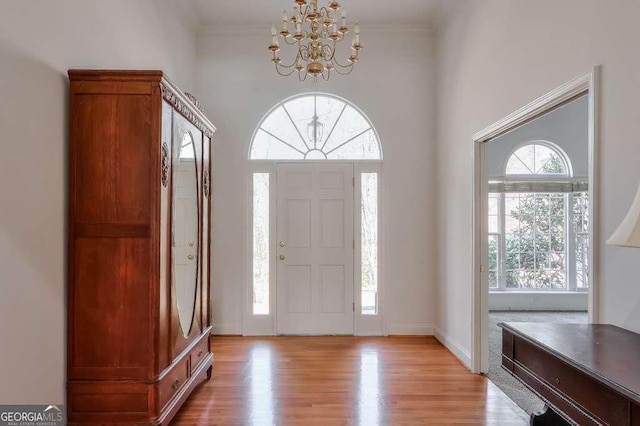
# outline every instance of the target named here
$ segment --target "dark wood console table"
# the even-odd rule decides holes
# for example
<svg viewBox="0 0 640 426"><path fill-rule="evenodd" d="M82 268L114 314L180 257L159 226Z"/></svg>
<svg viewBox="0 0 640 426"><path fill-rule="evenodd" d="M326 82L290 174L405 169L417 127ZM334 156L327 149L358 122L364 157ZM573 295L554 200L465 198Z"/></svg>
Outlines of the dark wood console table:
<svg viewBox="0 0 640 426"><path fill-rule="evenodd" d="M580 425L640 425L640 335L611 325L556 324L540 323L502 323L502 367L526 385L542 398L547 405L547 412L532 415L531 425L553 425L570 424L565 418Z"/></svg>

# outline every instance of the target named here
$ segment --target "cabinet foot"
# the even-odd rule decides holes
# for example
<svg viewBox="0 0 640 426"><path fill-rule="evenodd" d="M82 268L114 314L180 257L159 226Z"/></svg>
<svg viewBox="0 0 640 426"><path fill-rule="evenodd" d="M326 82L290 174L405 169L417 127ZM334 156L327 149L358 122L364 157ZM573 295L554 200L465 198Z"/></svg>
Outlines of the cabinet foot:
<svg viewBox="0 0 640 426"><path fill-rule="evenodd" d="M566 420L555 411L551 408L545 405L544 410L540 412L531 414L530 421L530 426L572 426Z"/></svg>
<svg viewBox="0 0 640 426"><path fill-rule="evenodd" d="M210 380L212 376L212 366L210 366L207 370L207 371L206 375L208 380Z"/></svg>

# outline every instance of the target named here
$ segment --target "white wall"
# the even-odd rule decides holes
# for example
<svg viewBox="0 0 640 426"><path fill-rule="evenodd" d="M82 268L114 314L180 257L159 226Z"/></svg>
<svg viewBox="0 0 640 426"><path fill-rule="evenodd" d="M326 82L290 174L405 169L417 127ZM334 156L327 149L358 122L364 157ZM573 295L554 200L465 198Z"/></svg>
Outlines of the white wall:
<svg viewBox="0 0 640 426"><path fill-rule="evenodd" d="M61 404L65 397L66 335L65 331L66 247L67 82L66 71L70 68L104 68L161 69L186 90L193 88L195 61L195 26L184 6L168 0L56 0L4 0L1 5L0 18L0 121L2 148L0 159L0 193L3 197L0 212L0 343L0 402L4 404L16 403Z"/></svg>
<svg viewBox="0 0 640 426"><path fill-rule="evenodd" d="M552 142L563 150L571 163L574 177L587 177L589 172L588 163L588 97L585 96L561 107L500 137L490 141L485 151L487 162L487 173L489 177L504 177L506 164L514 150L523 143L534 140L540 140Z"/></svg>
<svg viewBox="0 0 640 426"><path fill-rule="evenodd" d="M270 41L269 28L205 31L199 39L197 80L198 94L205 110L218 128L213 151L214 164L213 201L213 319L216 333L241 333L243 268L243 209L246 196L247 152L252 134L263 116L282 99L304 92L321 91L344 97L359 106L375 125L381 137L384 152L386 235L386 267L384 279L386 284L386 330L392 334L431 334L435 317L434 276L436 250L435 237L435 122L435 68L432 37L423 29L399 28L374 28L363 26L362 41L365 46L357 69L347 78L333 77L330 82L300 83L295 77L285 78L276 75L267 47Z"/></svg>
<svg viewBox="0 0 640 426"><path fill-rule="evenodd" d="M471 347L471 301L472 287L471 264L472 158L471 135L565 82L589 70L595 65L602 64L602 96L601 143L599 151L601 200L595 210L601 226L600 237L601 268L599 309L602 321L640 332L640 296L637 269L640 251L605 246L604 241L624 217L640 180L639 158L640 110L637 99L640 88L640 55L637 48L640 32L637 19L640 14L640 2L633 0L600 1L596 0L538 0L497 0L459 1L442 3L445 8L437 44L438 70L438 117L439 237L439 310L437 325L451 346L468 353Z"/></svg>

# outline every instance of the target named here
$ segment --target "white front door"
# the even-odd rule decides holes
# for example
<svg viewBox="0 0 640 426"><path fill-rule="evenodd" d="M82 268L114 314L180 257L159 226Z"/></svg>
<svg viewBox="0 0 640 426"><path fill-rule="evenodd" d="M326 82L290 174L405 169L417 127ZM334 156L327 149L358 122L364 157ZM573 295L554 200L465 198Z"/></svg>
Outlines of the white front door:
<svg viewBox="0 0 640 426"><path fill-rule="evenodd" d="M354 204L353 165L324 163L291 164L281 163L277 168L277 334L354 334L354 314L353 310L354 294Z"/></svg>

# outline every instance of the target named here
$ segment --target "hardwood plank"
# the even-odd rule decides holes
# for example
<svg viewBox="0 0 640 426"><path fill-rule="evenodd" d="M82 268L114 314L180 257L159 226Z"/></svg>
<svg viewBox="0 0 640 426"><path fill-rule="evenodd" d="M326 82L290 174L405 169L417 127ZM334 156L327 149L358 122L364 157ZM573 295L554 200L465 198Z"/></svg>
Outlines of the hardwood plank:
<svg viewBox="0 0 640 426"><path fill-rule="evenodd" d="M528 425L528 418L522 410L484 377L472 374L439 343L431 337L382 338L330 337L266 337L259 338L215 337L210 340L214 356L213 379L197 389L175 418L173 425L252 425L273 424L336 425L457 424Z"/></svg>

